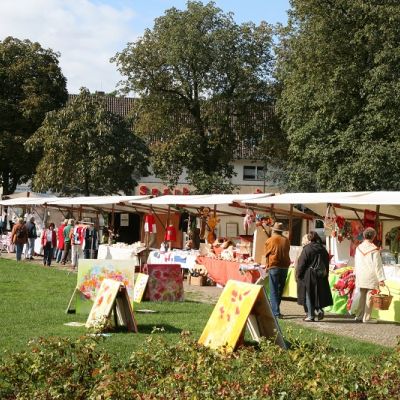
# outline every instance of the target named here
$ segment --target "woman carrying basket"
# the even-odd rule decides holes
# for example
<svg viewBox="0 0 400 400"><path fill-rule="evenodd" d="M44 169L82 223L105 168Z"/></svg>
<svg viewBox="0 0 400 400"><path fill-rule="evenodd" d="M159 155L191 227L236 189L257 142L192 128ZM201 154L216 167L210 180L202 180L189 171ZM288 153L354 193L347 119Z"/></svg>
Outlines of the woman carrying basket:
<svg viewBox="0 0 400 400"><path fill-rule="evenodd" d="M363 233L364 241L357 247L355 255L355 268L356 286L360 291L359 305L356 317L356 321L367 323L375 323L378 321L370 319L372 309L370 295L371 290L376 289L380 286L385 286L385 278L381 256L379 250L373 242L376 236L376 231L372 228L366 228Z"/></svg>

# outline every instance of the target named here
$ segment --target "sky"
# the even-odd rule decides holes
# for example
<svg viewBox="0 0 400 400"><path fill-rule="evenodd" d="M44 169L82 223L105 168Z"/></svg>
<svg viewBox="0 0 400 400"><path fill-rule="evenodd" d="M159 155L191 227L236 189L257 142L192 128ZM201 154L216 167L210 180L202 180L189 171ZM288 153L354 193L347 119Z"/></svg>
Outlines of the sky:
<svg viewBox="0 0 400 400"><path fill-rule="evenodd" d="M110 62L110 58L124 49L129 42L133 42L142 35L145 29L153 27L154 19L164 14L165 10L174 7L182 10L186 8L186 0L0 0L0 42L8 36L39 42L44 48L50 48L60 54L60 66L64 75L67 79L67 88L70 93L78 93L80 87L87 87L91 92L98 91L111 92L115 90L118 82L123 78L117 70L117 66ZM235 21L239 23L251 21L257 24L263 20L273 24L280 22L284 24L287 20L286 11L290 8L289 0L214 0L215 4L225 12L233 12Z"/></svg>

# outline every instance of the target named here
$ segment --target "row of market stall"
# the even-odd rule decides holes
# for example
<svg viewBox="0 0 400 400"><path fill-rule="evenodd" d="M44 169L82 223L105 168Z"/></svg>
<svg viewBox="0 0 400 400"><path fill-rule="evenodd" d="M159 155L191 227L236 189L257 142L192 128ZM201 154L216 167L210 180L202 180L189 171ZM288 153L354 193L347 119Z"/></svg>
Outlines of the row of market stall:
<svg viewBox="0 0 400 400"><path fill-rule="evenodd" d="M258 233L262 244L263 236L259 232L263 221L283 220L293 244L291 254L294 262L299 250L299 240L302 234L315 228L315 220L323 221L323 232L327 238L327 245L332 256L332 287L338 284L342 276L335 272L352 266L352 253L365 226L374 226L378 230L382 247L393 256L385 267L387 278L387 284L394 298L390 310L379 312L378 318L393 321L400 321L400 270L397 260L400 237L400 192L343 192L339 193L232 194L222 195L187 195L179 196L169 195L157 197L143 196L99 196L66 198L48 197L32 197L4 200L0 202L3 216L5 208L10 209L36 210L37 214L43 215L44 222L49 212L59 211L63 216L72 216L79 220L90 218L98 224L104 214L108 214L107 225L112 227L116 225L116 217L119 213L119 225L121 230L124 220L121 215L133 213L140 215L138 220L141 246L153 234L152 243L155 249L150 255L152 263L179 263L183 268L191 269L198 260L197 255L202 256L201 263L206 265L212 278L219 284L223 285L230 278L252 282L257 279L257 271L248 265L262 263L261 254L256 255L254 246L249 252L249 256L232 259L220 257L207 258L207 254L197 254L192 251L184 251L185 233L190 226L190 218L197 218L196 226L200 228L203 219L209 236L201 238L206 243L215 238L246 240L256 242L255 237ZM133 253L123 243L109 244L104 242L100 258L127 258ZM289 274L286 290L286 296L295 297L294 284L294 274ZM160 251L161 244L167 240L172 249L177 247L180 251ZM182 215L188 216L188 222L181 232ZM343 303L340 310L337 302L335 311L345 312L348 304ZM337 291L338 296L345 296L346 286L341 293ZM215 224L211 230L209 225L213 219ZM246 250L246 244L241 247Z"/></svg>

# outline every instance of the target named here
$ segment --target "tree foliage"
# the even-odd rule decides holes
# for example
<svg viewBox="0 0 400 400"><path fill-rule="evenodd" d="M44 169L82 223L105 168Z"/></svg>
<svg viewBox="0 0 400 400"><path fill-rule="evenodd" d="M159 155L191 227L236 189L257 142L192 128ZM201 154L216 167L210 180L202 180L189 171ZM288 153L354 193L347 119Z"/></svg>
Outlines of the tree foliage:
<svg viewBox="0 0 400 400"><path fill-rule="evenodd" d="M59 108L67 101L66 80L61 71L58 64L58 54L49 49L43 49L39 43L34 43L28 40L22 41L12 37L8 37L0 42L0 184L3 188L3 194L13 193L17 185L30 179L40 158L40 152L27 154L23 144L33 134L43 121L46 112Z"/></svg>
<svg viewBox="0 0 400 400"><path fill-rule="evenodd" d="M63 109L48 113L42 125L27 143L27 147L31 150L42 148L44 154L38 166L33 182L34 190L50 190L64 195L83 194L87 196L91 194L103 195L114 194L120 190L130 195L137 184L136 179L147 174L147 162L148 149L144 142L133 134L127 122L121 117L106 110L106 106L101 98L91 95L87 89L82 88L79 95Z"/></svg>
<svg viewBox="0 0 400 400"><path fill-rule="evenodd" d="M400 137L399 133L400 107L400 3L396 1L362 0L292 0L292 10L290 14L288 29L283 33L278 56L278 76L284 88L278 106L284 129L287 133L290 141L289 153L291 162L290 184L293 190L400 190Z"/></svg>
<svg viewBox="0 0 400 400"><path fill-rule="evenodd" d="M147 29L142 37L132 43L114 57L120 71L127 78L123 85L125 91L133 91L141 96L141 105L134 116L135 131L151 143L151 162L154 172L172 187L176 184L181 173L186 170L190 182L200 191L211 190L220 192L232 190L232 186L228 183L233 174L231 162L242 141L260 137L260 133L249 123L249 116L255 113L254 105L270 106L271 102L270 94L272 58L271 54L272 28L264 22L257 26L252 23L236 24L231 13L225 14L211 2L205 5L196 1L188 1L186 10L181 11L175 8L168 9L164 15L156 19L152 30Z"/></svg>

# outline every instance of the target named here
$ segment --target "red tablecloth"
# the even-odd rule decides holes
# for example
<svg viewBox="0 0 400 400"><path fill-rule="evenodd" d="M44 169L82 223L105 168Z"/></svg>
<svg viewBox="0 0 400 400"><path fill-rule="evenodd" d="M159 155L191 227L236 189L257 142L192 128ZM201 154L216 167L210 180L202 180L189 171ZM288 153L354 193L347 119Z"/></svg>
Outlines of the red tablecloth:
<svg viewBox="0 0 400 400"><path fill-rule="evenodd" d="M240 263L238 262L221 260L203 256L199 256L197 259L197 263L205 266L207 270L209 277L215 282L221 285L225 285L229 279L236 280L243 282L255 283L260 276L259 272L255 270L242 273L239 270Z"/></svg>

